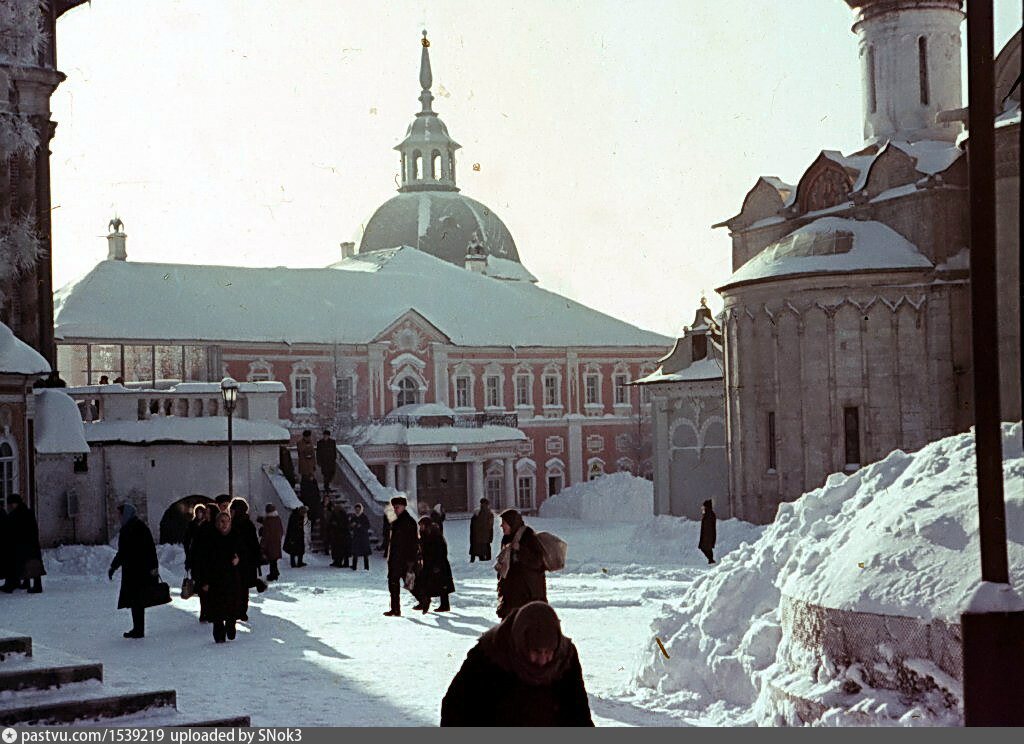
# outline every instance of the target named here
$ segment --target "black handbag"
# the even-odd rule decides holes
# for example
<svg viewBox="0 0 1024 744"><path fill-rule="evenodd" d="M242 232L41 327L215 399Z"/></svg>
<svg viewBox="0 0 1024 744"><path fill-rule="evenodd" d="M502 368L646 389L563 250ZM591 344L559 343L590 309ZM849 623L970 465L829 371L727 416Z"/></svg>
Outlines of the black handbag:
<svg viewBox="0 0 1024 744"><path fill-rule="evenodd" d="M159 581L159 576L157 583L144 586L139 591L139 598L141 606L147 608L169 603L171 602L171 598L169 585L165 582Z"/></svg>

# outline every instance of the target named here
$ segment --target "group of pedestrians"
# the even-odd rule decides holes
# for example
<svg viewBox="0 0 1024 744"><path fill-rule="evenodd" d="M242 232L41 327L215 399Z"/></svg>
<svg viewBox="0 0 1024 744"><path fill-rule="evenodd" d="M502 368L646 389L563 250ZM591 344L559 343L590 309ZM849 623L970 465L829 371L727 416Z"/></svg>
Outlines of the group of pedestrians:
<svg viewBox="0 0 1024 744"><path fill-rule="evenodd" d="M365 570L369 570L369 557L372 551L370 540L370 522L361 504L356 504L351 516L343 505L334 503L328 499L325 504L325 511L323 528L325 543L328 545L333 567L357 570L360 557Z"/></svg>
<svg viewBox="0 0 1024 744"><path fill-rule="evenodd" d="M214 642L221 643L236 638L237 622L248 622L249 595L252 589L264 590L267 583L260 577L261 565L269 564L267 581L279 578L277 563L281 556L282 526L274 506L269 503L262 518L261 535L250 517L248 503L243 499L220 494L212 505L196 504L184 541L186 572L191 575L200 603L200 622L212 622Z"/></svg>

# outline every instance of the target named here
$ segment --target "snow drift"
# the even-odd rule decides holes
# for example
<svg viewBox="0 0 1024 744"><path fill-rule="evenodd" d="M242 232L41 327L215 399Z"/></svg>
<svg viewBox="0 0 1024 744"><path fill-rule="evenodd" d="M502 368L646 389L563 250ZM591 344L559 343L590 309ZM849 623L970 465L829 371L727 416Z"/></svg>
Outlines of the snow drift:
<svg viewBox="0 0 1024 744"><path fill-rule="evenodd" d="M734 721L768 724L794 721L765 698L766 683L783 674L780 611L782 595L839 610L954 621L980 581L974 439L973 432L935 441L912 455L899 451L849 476L834 473L822 487L779 509L777 517L756 543L741 546L723 558L719 567L696 579L687 598L667 606L651 628L666 643L667 659L654 647L645 657L633 679L637 696L653 706L688 711L705 717L719 712ZM932 683L946 694L909 700L859 682L847 689L858 689L844 699L844 709L828 710L818 718L821 723L844 723L847 711L857 710L859 722L944 725L959 721L956 683L932 671ZM1020 423L1003 425L1005 494L1011 581L1019 587L1024 569L1024 463ZM809 658L805 681L827 686L831 676L856 675L856 662L843 671ZM927 664L916 664L927 675Z"/></svg>
<svg viewBox="0 0 1024 744"><path fill-rule="evenodd" d="M653 482L626 472L618 472L570 486L544 501L539 510L539 516L547 518L566 518L600 522L644 522L653 515Z"/></svg>

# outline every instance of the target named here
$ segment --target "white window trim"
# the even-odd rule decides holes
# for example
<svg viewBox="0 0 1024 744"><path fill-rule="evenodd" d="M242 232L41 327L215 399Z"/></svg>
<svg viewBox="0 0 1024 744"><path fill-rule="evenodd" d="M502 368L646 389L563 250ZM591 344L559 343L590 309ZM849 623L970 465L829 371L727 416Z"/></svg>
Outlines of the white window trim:
<svg viewBox="0 0 1024 744"><path fill-rule="evenodd" d="M504 379L502 375L489 373L484 376L484 404L485 410L496 411L504 411L503 396L503 385ZM488 399L489 395L488 385L491 380L496 380L496 390L497 394L495 403L491 405Z"/></svg>
<svg viewBox="0 0 1024 744"><path fill-rule="evenodd" d="M542 393L543 409L546 411L562 410L564 408L562 387L562 376L561 371L556 365L549 365L544 368L542 376ZM554 379L557 398L555 403L547 403L547 379Z"/></svg>
<svg viewBox="0 0 1024 744"><path fill-rule="evenodd" d="M412 380L417 392L417 402L422 402L426 387L418 377L414 374L405 374L395 380L395 383L391 387L393 398L393 403L392 410L399 407L399 397L402 392L401 384L406 379Z"/></svg>
<svg viewBox="0 0 1024 744"><path fill-rule="evenodd" d="M612 400L614 409L629 409L633 406L630 401L631 396L629 386L631 380L628 365L620 362L614 367L612 375ZM622 402L616 401L615 397L617 389L616 380L620 376L625 376L625 383L622 387L626 399Z"/></svg>
<svg viewBox="0 0 1024 744"><path fill-rule="evenodd" d="M534 472L531 470L525 472L516 474L515 490L516 508L522 510L534 510L536 503L536 477ZM528 481L528 504L521 504L521 486L523 481Z"/></svg>
<svg viewBox="0 0 1024 744"><path fill-rule="evenodd" d="M649 407L651 403L652 397L650 387L646 385L640 385L639 399L640 399L641 406ZM651 363L646 363L641 366L639 372L639 378L646 377L655 371L655 365Z"/></svg>
<svg viewBox="0 0 1024 744"><path fill-rule="evenodd" d="M450 374L451 384L451 394L452 408L457 411L476 411L474 398L475 378L471 365L465 362L461 362L454 367ZM468 378L469 382L467 387L468 399L467 404L462 406L458 405L458 385L457 380L461 378Z"/></svg>
<svg viewBox="0 0 1024 744"><path fill-rule="evenodd" d="M358 376L353 370L351 372L335 376L335 398L336 402L338 393L337 384L339 380L349 380L351 385L350 398L350 404L348 412L355 412L356 408Z"/></svg>
<svg viewBox="0 0 1024 744"><path fill-rule="evenodd" d="M595 467L595 466L599 466L601 472L600 475L604 475L607 474L605 468L605 462L600 457L592 457L587 460L587 467L586 472L588 481L592 480L591 474Z"/></svg>
<svg viewBox="0 0 1024 744"><path fill-rule="evenodd" d="M270 381L274 380L274 375L272 365L264 359L257 359L249 364L249 370L247 377L247 382L266 381Z"/></svg>
<svg viewBox="0 0 1024 744"><path fill-rule="evenodd" d="M315 400L316 380L316 376L313 370L313 365L304 361L294 363L289 377L291 397L291 414L317 414ZM309 390L309 407L296 406L297 400L296 380L301 377L308 377L310 381Z"/></svg>
<svg viewBox="0 0 1024 744"><path fill-rule="evenodd" d="M527 365L520 365L516 367L513 376L513 394L514 406L517 411L533 411L535 405L534 400L534 389L535 378L531 367ZM518 387L520 378L526 380L527 403L520 403L518 397Z"/></svg>
<svg viewBox="0 0 1024 744"><path fill-rule="evenodd" d="M14 438L8 435L0 435L0 443L6 443L11 447L12 453L10 462L12 470L11 487L10 495L16 493L20 493L20 473L19 462L20 460L19 449ZM4 503L0 504L0 508L6 509L6 497Z"/></svg>

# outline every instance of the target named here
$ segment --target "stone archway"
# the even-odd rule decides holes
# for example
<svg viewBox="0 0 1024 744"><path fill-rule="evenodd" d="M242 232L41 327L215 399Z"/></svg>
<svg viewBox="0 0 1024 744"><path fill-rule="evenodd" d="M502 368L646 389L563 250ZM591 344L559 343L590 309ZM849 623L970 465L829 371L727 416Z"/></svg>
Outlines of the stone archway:
<svg viewBox="0 0 1024 744"><path fill-rule="evenodd" d="M182 544L186 528L191 519L193 506L199 502L213 506L214 502L211 498L197 494L185 497L171 504L161 518L159 526L159 544L165 544L169 543L176 544Z"/></svg>

